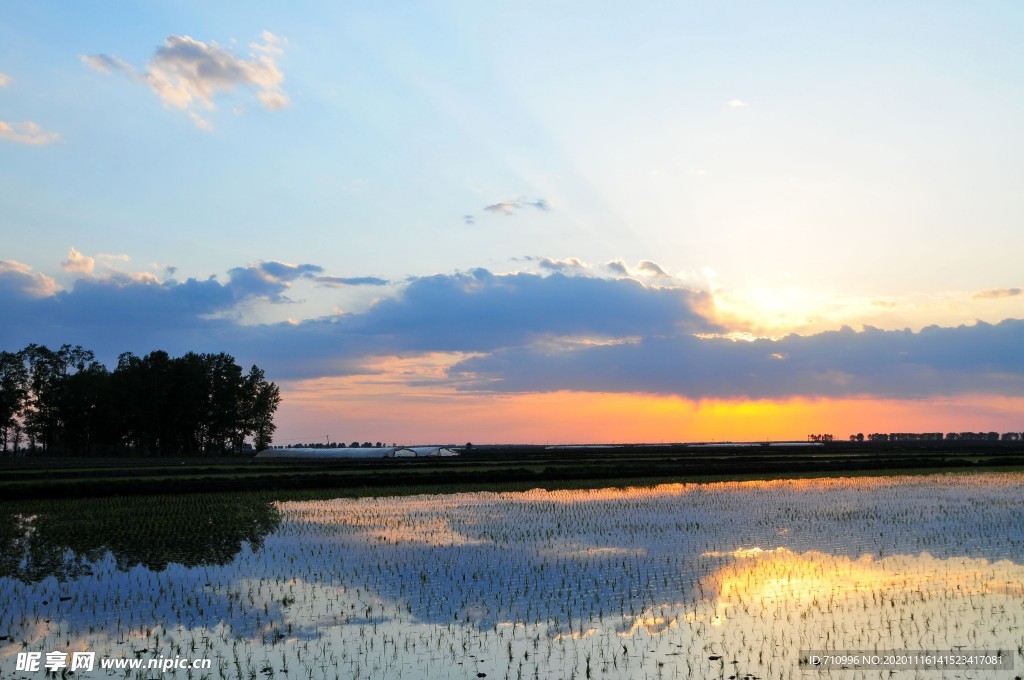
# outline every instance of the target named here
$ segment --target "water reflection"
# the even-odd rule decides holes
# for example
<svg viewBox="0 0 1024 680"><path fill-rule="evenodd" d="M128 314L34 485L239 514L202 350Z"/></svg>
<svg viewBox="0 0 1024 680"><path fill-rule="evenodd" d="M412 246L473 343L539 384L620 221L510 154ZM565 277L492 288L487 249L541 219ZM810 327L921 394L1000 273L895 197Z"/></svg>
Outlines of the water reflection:
<svg viewBox="0 0 1024 680"><path fill-rule="evenodd" d="M111 554L118 569L127 570L139 564L152 571L162 571L172 562L189 567L226 564L236 557L244 543L259 549L265 536L280 524L280 512L273 503L255 500L245 495L209 494L160 497L138 497L35 502L9 506L0 511L0 576L35 581L51 576L66 579L89 574L95 564Z"/></svg>
<svg viewBox="0 0 1024 680"><path fill-rule="evenodd" d="M816 648L944 649L962 645L978 649L1023 646L1024 474L662 486L624 490L507 493L278 503L268 510L235 498L221 498L214 514L197 513L188 526L235 515L240 529L220 532L202 557L143 559L109 537L74 549L67 538L55 541L61 555L84 555L89 571L50 571L48 579L0 578L0 674L8 670L4 657L22 649L87 648L116 653L209 655L218 658L224 678L288 672L290 676L373 678L504 677L516 678L797 676L797 650ZM33 527L47 527L22 511L14 541L31 542ZM108 519L105 532L120 524Z"/></svg>

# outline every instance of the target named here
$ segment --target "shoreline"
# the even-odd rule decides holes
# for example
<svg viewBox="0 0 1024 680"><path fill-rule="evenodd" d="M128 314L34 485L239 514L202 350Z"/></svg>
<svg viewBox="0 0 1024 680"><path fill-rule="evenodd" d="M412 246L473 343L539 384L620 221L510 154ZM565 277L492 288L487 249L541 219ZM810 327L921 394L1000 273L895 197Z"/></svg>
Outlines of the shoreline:
<svg viewBox="0 0 1024 680"><path fill-rule="evenodd" d="M837 442L811 448L806 446L687 448L683 445L632 446L556 449L540 446L480 446L453 458L363 459L258 459L250 457L194 458L87 458L0 457L0 499L13 500L253 491L284 492L321 491L338 495L402 495L446 489L465 491L517 488L588 488L659 483L925 473L1012 470L1024 470L1024 444L1016 442L898 442L885 445Z"/></svg>

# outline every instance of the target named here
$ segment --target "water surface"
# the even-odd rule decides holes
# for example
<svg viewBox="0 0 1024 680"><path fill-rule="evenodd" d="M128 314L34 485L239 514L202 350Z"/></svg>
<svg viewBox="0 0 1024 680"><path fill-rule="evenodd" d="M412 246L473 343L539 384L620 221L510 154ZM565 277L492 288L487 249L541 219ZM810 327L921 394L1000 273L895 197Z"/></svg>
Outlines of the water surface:
<svg viewBox="0 0 1024 680"><path fill-rule="evenodd" d="M508 678L808 677L828 674L800 671L797 661L800 649L1021 649L1024 645L1024 474L1004 473L672 485L643 488L271 502L260 496L224 494L146 502L110 500L4 506L0 538L0 673L11 675L17 651L91 650L109 656L212 658L211 677L444 678ZM884 677L883 673L834 672L833 677ZM990 672L967 672L960 677L992 677Z"/></svg>

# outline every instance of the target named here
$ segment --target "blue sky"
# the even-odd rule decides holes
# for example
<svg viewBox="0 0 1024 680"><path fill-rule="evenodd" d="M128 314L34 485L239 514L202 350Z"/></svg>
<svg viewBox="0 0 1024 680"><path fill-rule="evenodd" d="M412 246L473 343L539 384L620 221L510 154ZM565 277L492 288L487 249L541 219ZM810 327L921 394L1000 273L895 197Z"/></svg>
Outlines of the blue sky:
<svg viewBox="0 0 1024 680"><path fill-rule="evenodd" d="M7 308L26 309L24 318L0 334L5 349L31 341L92 343L103 356L216 339L246 360L277 366L282 381L386 371L378 363L448 353L431 385L466 391L465 367L511 372L499 391L617 391L610 379L580 380L551 367L550 343L642 344L726 336L777 342L792 332L809 337L865 325L892 332L937 325L954 331L979 319L991 324L1024 316L1019 259L1024 250L1024 130L1022 8L1013 3L713 3L518 3L508 7L455 2L404 6L250 3L121 4L112 12L81 5L8 2L0 28L0 286ZM604 322L606 295L636 285L652 300L674 290L676 309L645 308L660 321L629 331ZM383 341L407 329L419 339L423 314L505 329L515 341L461 355L460 328L439 324L428 344ZM387 310L389 326L371 328L376 346L342 340L320 360L280 361L309 328L381 324ZM522 307L508 306L500 322L455 292L547 289L554 305L540 327ZM677 376L671 350L636 368L619 392L695 395L660 378ZM923 381L934 394L971 390L1015 395L1018 367L999 364L1014 380ZM776 393L762 385L729 397L788 398L809 383L786 375ZM839 392L892 397L882 380ZM209 322L227 329L215 336L180 334ZM827 367L811 362L813 372L847 374L850 362ZM622 352L594 350L614 366L628 366ZM441 281L447 298L415 297ZM944 360L958 363L974 347L972 339ZM416 378L388 383L405 399ZM835 396L835 389L806 389L807 398ZM164 317L156 300L179 300ZM249 336L284 338L262 347ZM733 360L694 350L712 363ZM543 366L545 381L529 380Z"/></svg>

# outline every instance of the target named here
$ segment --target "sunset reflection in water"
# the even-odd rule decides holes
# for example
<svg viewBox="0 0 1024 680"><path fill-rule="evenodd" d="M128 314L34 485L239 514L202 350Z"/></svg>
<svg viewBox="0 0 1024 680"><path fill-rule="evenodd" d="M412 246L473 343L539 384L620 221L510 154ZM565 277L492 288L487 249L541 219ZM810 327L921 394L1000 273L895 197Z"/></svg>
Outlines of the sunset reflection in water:
<svg viewBox="0 0 1024 680"><path fill-rule="evenodd" d="M495 493L279 502L260 544L242 544L231 561L194 566L132 567L121 557L89 548L88 568L35 580L0 577L5 629L13 631L13 642L0 642L0 660L24 649L92 649L115 654L144 649L165 654L190 647L226 660L225 678L270 668L306 675L330 668L340 677L463 678L467 676L559 678L578 677L796 677L800 649L1014 649L1023 646L1024 476L1016 473L701 484L669 484L643 488ZM47 522L37 516L32 541L12 544L12 550L45 542Z"/></svg>

